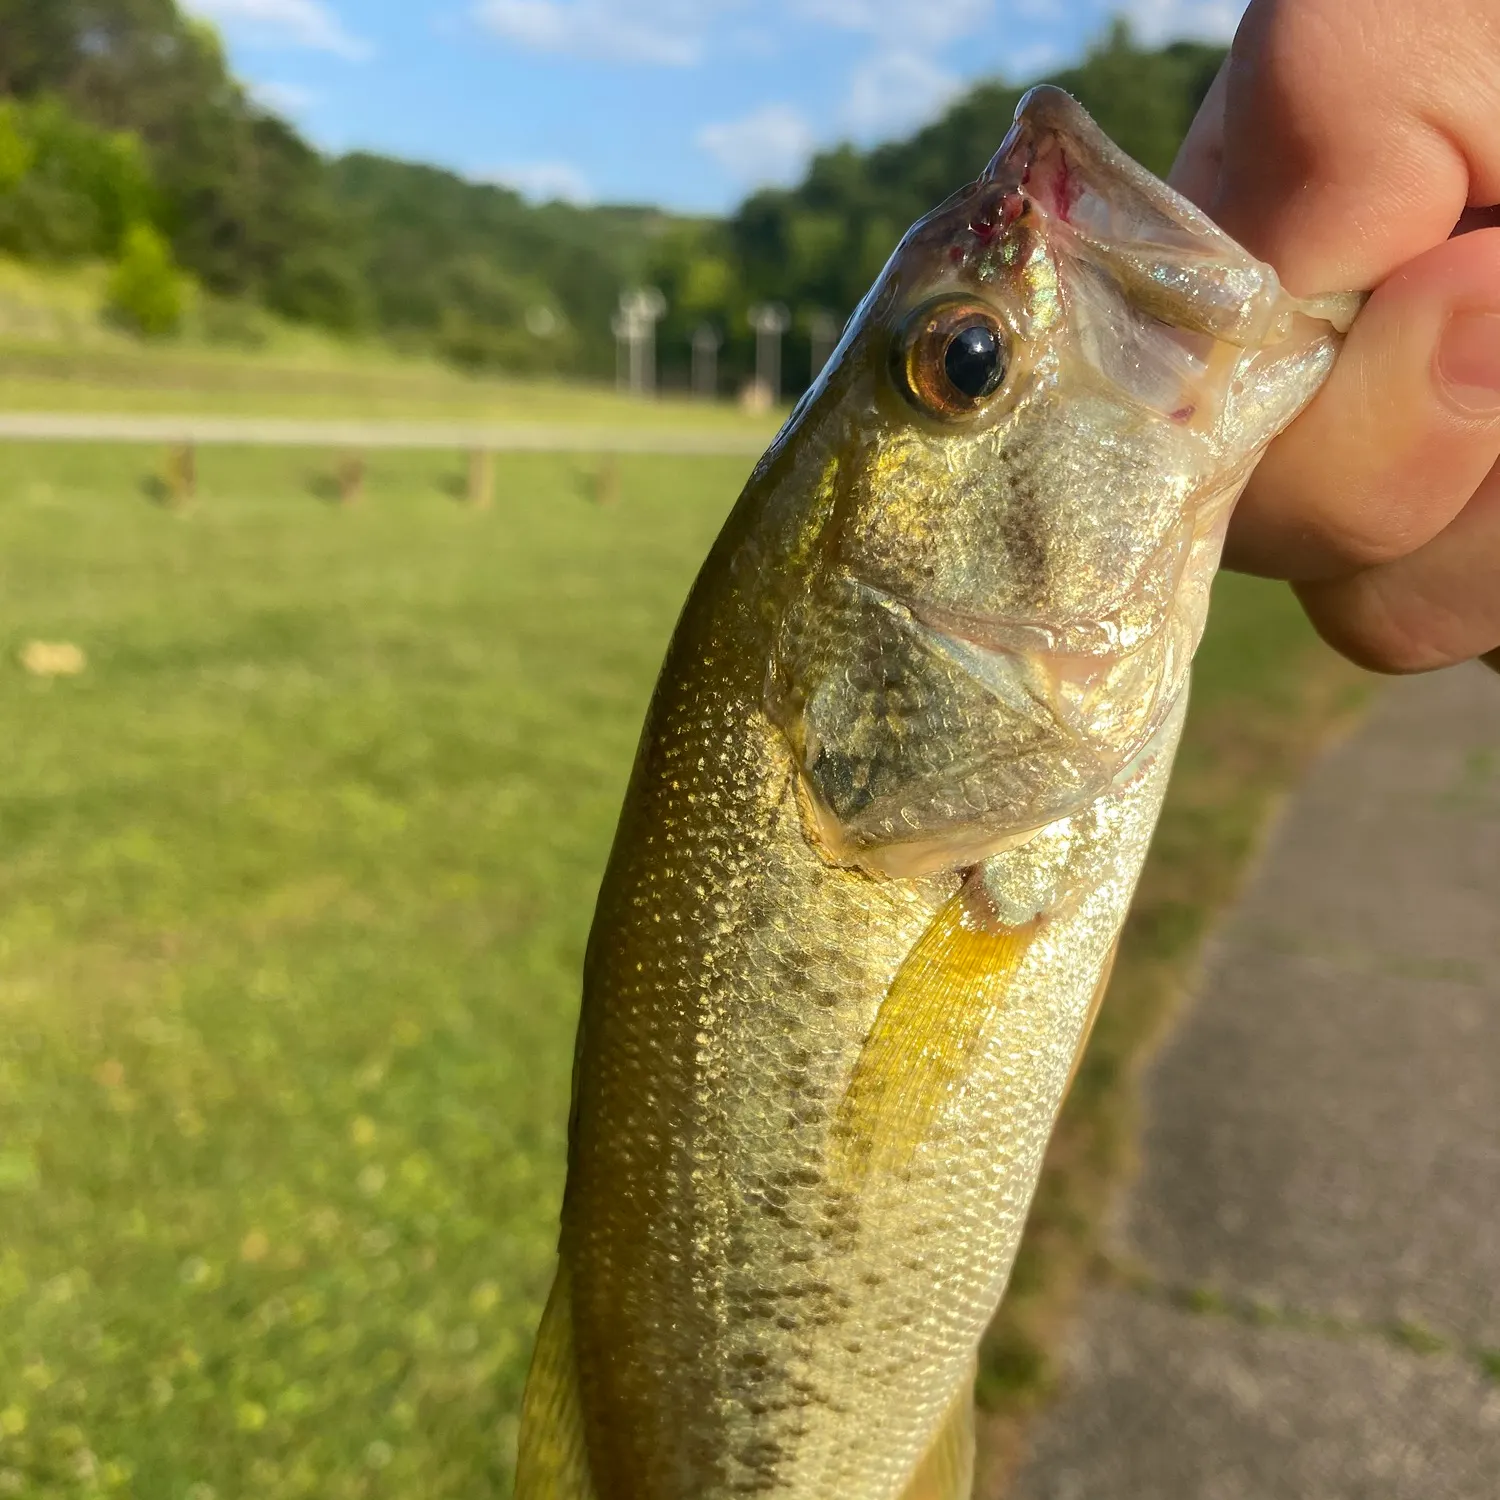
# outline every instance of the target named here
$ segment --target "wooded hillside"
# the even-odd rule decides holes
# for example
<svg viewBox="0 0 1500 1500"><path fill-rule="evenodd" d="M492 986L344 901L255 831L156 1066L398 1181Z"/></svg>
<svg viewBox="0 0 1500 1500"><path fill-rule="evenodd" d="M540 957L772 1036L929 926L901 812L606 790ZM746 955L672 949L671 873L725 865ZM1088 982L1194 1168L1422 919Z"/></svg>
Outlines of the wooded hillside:
<svg viewBox="0 0 1500 1500"><path fill-rule="evenodd" d="M615 366L609 318L623 287L647 280L664 291L669 309L658 333L663 379L686 384L691 330L707 321L725 338L720 383L728 390L750 371L754 351L746 314L757 301L782 301L795 314L784 363L789 390L808 379L814 323L846 318L907 225L980 169L1003 136L1022 88L1002 80L979 86L912 139L862 151L846 146L818 155L796 188L755 193L728 220L690 219L643 207L531 205L506 187L467 181L448 171L363 153L327 160L232 77L217 33L167 0L0 0L0 203L0 250L31 259L131 258L120 315L146 333L170 327L172 259L210 294L343 332L374 332L470 366L607 376ZM1147 52L1118 24L1082 63L1050 76L1080 96L1111 134L1148 166L1164 171L1223 54L1191 42Z"/></svg>

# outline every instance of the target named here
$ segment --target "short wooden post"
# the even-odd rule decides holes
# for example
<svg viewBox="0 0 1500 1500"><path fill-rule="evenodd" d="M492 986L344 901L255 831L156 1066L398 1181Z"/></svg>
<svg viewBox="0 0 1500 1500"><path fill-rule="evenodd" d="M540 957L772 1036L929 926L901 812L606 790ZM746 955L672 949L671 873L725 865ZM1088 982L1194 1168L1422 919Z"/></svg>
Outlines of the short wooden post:
<svg viewBox="0 0 1500 1500"><path fill-rule="evenodd" d="M349 454L341 460L336 473L336 484L339 501L342 506L354 506L363 499L366 475L366 462L361 454Z"/></svg>
<svg viewBox="0 0 1500 1500"><path fill-rule="evenodd" d="M467 504L475 510L487 510L492 505L494 486L494 456L492 451L485 449L475 449L470 453L467 489Z"/></svg>
<svg viewBox="0 0 1500 1500"><path fill-rule="evenodd" d="M618 458L614 455L606 455L601 461L596 477L595 493L597 503L604 507L611 507L619 502L621 495L621 478Z"/></svg>
<svg viewBox="0 0 1500 1500"><path fill-rule="evenodd" d="M190 443L186 443L169 450L166 464L165 491L168 504L174 508L184 508L196 497L197 481L195 447Z"/></svg>

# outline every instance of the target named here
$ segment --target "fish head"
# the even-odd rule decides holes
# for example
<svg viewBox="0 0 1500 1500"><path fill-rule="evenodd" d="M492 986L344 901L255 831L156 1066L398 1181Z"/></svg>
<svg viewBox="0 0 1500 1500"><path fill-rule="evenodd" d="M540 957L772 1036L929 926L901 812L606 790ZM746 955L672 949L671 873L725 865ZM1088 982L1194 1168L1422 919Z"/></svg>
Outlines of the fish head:
<svg viewBox="0 0 1500 1500"><path fill-rule="evenodd" d="M772 453L801 478L794 544L767 687L767 706L797 760L806 826L829 858L895 877L962 867L1095 800L1138 758L1184 691L1230 509L1264 446L1314 394L1336 355L1338 332L1284 292L1275 275L1190 204L1115 147L1066 93L1041 87L1022 100L1013 129L984 174L909 230Z"/></svg>

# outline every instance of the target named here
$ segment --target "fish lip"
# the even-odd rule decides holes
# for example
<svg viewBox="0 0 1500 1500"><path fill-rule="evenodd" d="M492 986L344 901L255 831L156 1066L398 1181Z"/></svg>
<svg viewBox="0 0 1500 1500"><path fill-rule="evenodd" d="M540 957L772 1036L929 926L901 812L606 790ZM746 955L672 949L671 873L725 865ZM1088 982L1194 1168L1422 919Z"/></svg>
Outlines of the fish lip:
<svg viewBox="0 0 1500 1500"><path fill-rule="evenodd" d="M1125 647L1120 642L1118 625L1111 620L1071 622L1064 628L1070 633L1082 629L1099 634L1098 643L1080 650L1060 650L1058 644L1059 628L1040 622L1011 617L985 618L932 605L906 604L915 618L931 632L991 653L1051 659L1060 657L1115 660L1137 646Z"/></svg>
<svg viewBox="0 0 1500 1500"><path fill-rule="evenodd" d="M939 638L997 656L1008 656L1045 665L1053 676L1077 682L1101 675L1124 658L1149 647L1168 624L1170 612L1165 612L1147 631L1127 637L1115 615L1089 621L1070 621L1061 626L1015 617L983 617L938 605L918 602L859 580L858 587L885 605L905 612L924 629ZM1059 643L1059 636L1065 633L1073 638L1066 648Z"/></svg>
<svg viewBox="0 0 1500 1500"><path fill-rule="evenodd" d="M985 652L1027 659L1047 667L1057 679L1083 685L1125 659L1150 649L1171 626L1176 609L1170 602L1140 623L1126 623L1125 616L1132 600L1151 588L1153 579L1167 586L1159 591L1175 601L1202 527L1201 517L1188 527L1173 529L1112 592L1108 608L1096 617L1047 620L1017 616L985 616L953 606L907 598L859 580L860 587L908 612L922 628L949 641Z"/></svg>
<svg viewBox="0 0 1500 1500"><path fill-rule="evenodd" d="M886 590L855 579L856 586L887 608L905 615L945 651L976 654L995 668L992 686L1002 680L1011 683L1017 696L1009 699L1018 713L1050 724L1099 752L1129 757L1159 724L1171 702L1169 674L1157 675L1151 690L1152 708L1141 740L1107 746L1086 727L1091 710L1117 670L1133 659L1154 651L1171 625L1172 611L1164 611L1148 630L1125 641L1115 619L1091 622L1098 633L1093 642L1070 643L1071 649L1059 646L1055 627L1032 621L982 618L938 606L918 604ZM983 681L991 676L983 666L965 668ZM1068 630L1076 630L1080 622L1069 622Z"/></svg>

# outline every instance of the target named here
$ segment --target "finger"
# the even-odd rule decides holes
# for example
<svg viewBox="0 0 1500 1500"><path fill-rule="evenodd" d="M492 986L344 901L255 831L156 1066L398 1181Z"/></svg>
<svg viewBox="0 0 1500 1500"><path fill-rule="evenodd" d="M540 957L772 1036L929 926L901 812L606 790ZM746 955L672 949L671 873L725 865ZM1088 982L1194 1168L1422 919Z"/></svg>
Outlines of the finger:
<svg viewBox="0 0 1500 1500"><path fill-rule="evenodd" d="M1449 527L1413 554L1346 579L1299 585L1297 590L1305 609L1322 636L1357 663L1377 671L1399 673L1427 671L1489 653L1489 664L1500 668L1500 521L1500 471L1496 469Z"/></svg>
<svg viewBox="0 0 1500 1500"><path fill-rule="evenodd" d="M1399 557L1437 536L1457 515L1500 454L1500 230L1482 230L1442 244L1406 266L1377 289L1353 326L1331 377L1307 411L1272 445L1255 472L1231 522L1225 561L1241 570L1300 580L1335 577Z"/></svg>
<svg viewBox="0 0 1500 1500"><path fill-rule="evenodd" d="M1226 85L1226 122L1222 172L1209 210L1228 231L1277 267L1290 288L1303 294L1374 287L1415 255L1446 238L1467 204L1500 203L1500 9L1490 0L1450 0L1440 9L1380 0L1252 0L1234 42Z"/></svg>
<svg viewBox="0 0 1500 1500"><path fill-rule="evenodd" d="M1218 185L1224 149L1225 107L1229 64L1227 57L1210 86L1179 151L1169 176L1171 184L1198 206L1206 209L1210 205Z"/></svg>

